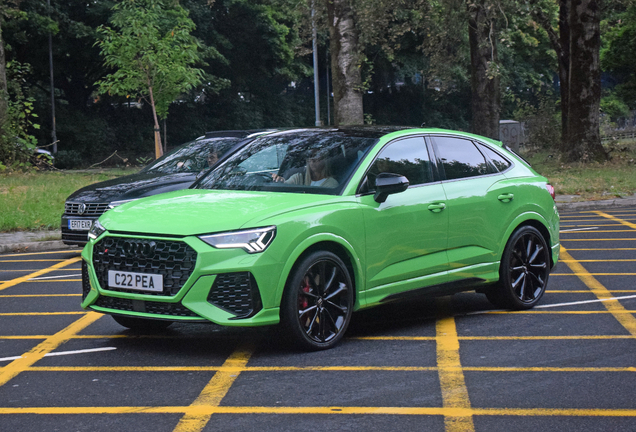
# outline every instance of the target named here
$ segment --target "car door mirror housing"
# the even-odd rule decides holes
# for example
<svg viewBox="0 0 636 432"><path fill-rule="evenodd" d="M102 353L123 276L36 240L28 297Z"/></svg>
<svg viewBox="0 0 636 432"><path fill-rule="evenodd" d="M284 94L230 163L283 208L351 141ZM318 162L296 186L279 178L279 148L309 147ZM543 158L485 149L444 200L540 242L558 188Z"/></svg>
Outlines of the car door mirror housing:
<svg viewBox="0 0 636 432"><path fill-rule="evenodd" d="M374 195L374 200L379 203L385 202L388 196L392 194L404 192L409 187L409 182L407 178L399 174L389 173L380 173L376 178L376 191Z"/></svg>

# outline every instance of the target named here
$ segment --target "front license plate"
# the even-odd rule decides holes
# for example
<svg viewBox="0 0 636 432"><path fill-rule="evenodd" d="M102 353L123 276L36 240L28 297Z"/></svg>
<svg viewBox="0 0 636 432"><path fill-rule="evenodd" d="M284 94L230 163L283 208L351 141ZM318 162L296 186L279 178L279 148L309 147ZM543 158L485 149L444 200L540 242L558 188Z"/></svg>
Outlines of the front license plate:
<svg viewBox="0 0 636 432"><path fill-rule="evenodd" d="M72 220L68 220L68 228L71 230L75 230L86 231L90 230L91 227L93 222L92 220L80 220L70 219Z"/></svg>
<svg viewBox="0 0 636 432"><path fill-rule="evenodd" d="M163 292L163 276L159 274L151 274L128 272L109 270L108 275L108 283L109 287L120 288L143 291L159 292Z"/></svg>

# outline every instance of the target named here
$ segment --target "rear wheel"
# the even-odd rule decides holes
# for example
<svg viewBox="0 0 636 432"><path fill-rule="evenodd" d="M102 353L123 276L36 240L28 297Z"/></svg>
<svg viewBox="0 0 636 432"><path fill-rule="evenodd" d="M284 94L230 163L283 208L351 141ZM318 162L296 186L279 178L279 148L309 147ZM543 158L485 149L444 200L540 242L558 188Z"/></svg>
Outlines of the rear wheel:
<svg viewBox="0 0 636 432"><path fill-rule="evenodd" d="M523 226L514 232L508 241L501 260L500 269L500 279L498 283L486 292L487 299L497 307L519 310L531 308L536 305L544 294L547 285L550 269L550 253L545 240L540 232L532 226Z"/></svg>
<svg viewBox="0 0 636 432"><path fill-rule="evenodd" d="M132 330L143 331L160 331L165 329L173 323L171 321L157 320L147 319L117 315L112 315L112 318L119 324Z"/></svg>
<svg viewBox="0 0 636 432"><path fill-rule="evenodd" d="M349 324L353 309L354 293L350 275L343 261L335 254L325 251L318 251L312 253L303 259L296 268L288 282L284 293L281 310L283 328L296 344L307 350L319 350L331 348L337 344L343 336Z"/></svg>

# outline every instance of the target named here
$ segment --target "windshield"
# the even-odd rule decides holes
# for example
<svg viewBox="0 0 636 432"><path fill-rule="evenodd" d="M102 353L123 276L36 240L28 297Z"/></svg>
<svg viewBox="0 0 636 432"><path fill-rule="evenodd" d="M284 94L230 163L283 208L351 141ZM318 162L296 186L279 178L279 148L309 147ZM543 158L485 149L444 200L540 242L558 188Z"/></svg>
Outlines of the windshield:
<svg viewBox="0 0 636 432"><path fill-rule="evenodd" d="M194 141L187 143L179 147L150 164L140 171L146 173L161 173L165 174L180 173L197 173L210 167L210 162L213 164L227 152L230 148L244 139L235 137L220 137L218 138L198 139Z"/></svg>
<svg viewBox="0 0 636 432"><path fill-rule="evenodd" d="M295 131L258 138L233 155L199 181L195 188L226 190L245 190L333 194L339 194L361 159L377 141L377 138L354 136L338 131Z"/></svg>

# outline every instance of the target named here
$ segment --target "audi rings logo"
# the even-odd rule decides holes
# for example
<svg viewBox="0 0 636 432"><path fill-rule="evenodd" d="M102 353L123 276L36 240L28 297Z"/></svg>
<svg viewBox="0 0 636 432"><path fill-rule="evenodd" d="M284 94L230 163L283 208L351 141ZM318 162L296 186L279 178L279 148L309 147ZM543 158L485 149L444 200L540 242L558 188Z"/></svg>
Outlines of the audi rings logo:
<svg viewBox="0 0 636 432"><path fill-rule="evenodd" d="M134 241L124 241L122 248L125 256L133 257L137 257L141 256L149 258L153 256L155 252L156 247L156 243L153 241L148 242Z"/></svg>
<svg viewBox="0 0 636 432"><path fill-rule="evenodd" d="M78 207L78 213L79 215L83 215L85 213L87 205L83 203L80 203Z"/></svg>

